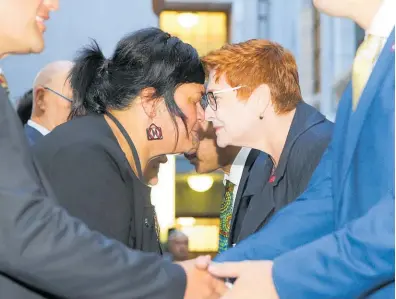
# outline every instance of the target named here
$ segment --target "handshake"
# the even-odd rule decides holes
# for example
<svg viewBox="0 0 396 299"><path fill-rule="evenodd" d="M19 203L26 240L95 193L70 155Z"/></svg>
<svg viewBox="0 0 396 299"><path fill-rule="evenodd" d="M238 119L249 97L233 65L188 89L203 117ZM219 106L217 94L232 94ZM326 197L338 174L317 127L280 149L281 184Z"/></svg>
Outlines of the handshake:
<svg viewBox="0 0 396 299"><path fill-rule="evenodd" d="M202 256L195 259L177 263L185 270L187 277L187 284L184 299L234 299L238 298L243 299L257 299L261 298L272 299L279 299L278 295L272 280L272 261L254 261L219 263L212 263L210 256ZM236 278L235 284L225 283L225 278Z"/></svg>

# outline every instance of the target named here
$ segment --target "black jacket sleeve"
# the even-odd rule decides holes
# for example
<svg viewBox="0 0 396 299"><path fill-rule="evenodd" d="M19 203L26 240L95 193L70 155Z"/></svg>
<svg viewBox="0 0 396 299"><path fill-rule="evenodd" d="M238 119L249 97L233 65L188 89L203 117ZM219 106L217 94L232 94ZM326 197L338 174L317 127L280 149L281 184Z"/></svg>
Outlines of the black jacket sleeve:
<svg viewBox="0 0 396 299"><path fill-rule="evenodd" d="M149 299L166 298L172 299L183 298L186 282L185 274L181 267L163 260L160 256L129 250L118 242L109 240L97 233L90 231L83 223L72 217L50 199L51 191L34 164L22 132L22 127L5 94L4 90L0 89L0 272L49 293L68 298L110 298L114 299L151 298Z"/></svg>

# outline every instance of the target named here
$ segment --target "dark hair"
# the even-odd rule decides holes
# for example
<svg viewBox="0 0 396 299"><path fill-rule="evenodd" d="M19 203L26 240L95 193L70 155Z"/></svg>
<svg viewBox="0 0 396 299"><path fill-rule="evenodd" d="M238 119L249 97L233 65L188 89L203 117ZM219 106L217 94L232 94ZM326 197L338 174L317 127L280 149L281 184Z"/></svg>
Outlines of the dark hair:
<svg viewBox="0 0 396 299"><path fill-rule="evenodd" d="M183 42L179 38L174 37L158 28L149 28L140 30L128 35L118 42L114 53L110 59L106 59L95 39L91 46L83 48L76 60L70 74L70 80L73 91L73 103L70 118L91 113L103 114L108 109L122 110L128 107L133 99L137 97L142 89L150 87L156 89L153 98L164 97L167 108L171 115L175 124L175 116L180 117L186 126L186 117L176 104L174 98L175 89L180 85L186 83L196 83L203 84L205 79L204 70L197 52L192 46Z"/></svg>
<svg viewBox="0 0 396 299"><path fill-rule="evenodd" d="M25 125L30 118L32 113L33 99L33 89L31 89L26 92L25 92L23 96L18 100L16 108L17 113L23 125Z"/></svg>

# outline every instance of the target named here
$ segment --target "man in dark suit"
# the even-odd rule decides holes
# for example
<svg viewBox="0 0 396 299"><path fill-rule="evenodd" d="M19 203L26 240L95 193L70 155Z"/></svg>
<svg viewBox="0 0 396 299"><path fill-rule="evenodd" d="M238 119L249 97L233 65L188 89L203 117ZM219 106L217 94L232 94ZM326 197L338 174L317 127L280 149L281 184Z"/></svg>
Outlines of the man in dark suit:
<svg viewBox="0 0 396 299"><path fill-rule="evenodd" d="M30 118L24 126L24 131L30 145L33 145L39 141L42 137L46 135L57 126L67 121L71 108L72 99L71 98L72 92L69 81L67 77L73 65L73 63L69 61L56 61L47 65L39 72L34 81L34 84L32 92L32 108Z"/></svg>
<svg viewBox="0 0 396 299"><path fill-rule="evenodd" d="M238 233L235 232L235 223L238 222L236 216L238 213L241 198L247 182L250 178L251 167L260 153L258 150L253 149L230 146L223 148L217 146L216 141L216 135L212 123L204 121L204 116L201 109L199 112L200 127L198 131L198 135L200 139L200 143L196 152L185 156L195 168L198 173L208 173L213 172L219 169L224 172L224 179L223 181L226 190L227 182L233 184L233 189L231 193L233 210L233 216L227 224L230 228L227 235L219 235L219 252L223 251L234 244L234 240L238 238ZM236 230L240 231L237 226ZM225 197L227 191L225 190ZM251 179L254 180L253 176ZM255 178L259 180L260 178Z"/></svg>
<svg viewBox="0 0 396 299"><path fill-rule="evenodd" d="M214 296L214 289L224 288L224 284L214 279L207 273L196 269L192 261L176 264L165 261L158 255L129 250L120 243L105 238L100 234L90 231L83 223L71 217L61 208L57 206L50 187L29 152L21 124L7 97L5 90L0 88L0 250L0 298L27 299L36 298L105 298L120 299L143 298L202 298ZM0 0L0 57L14 53L42 52L44 46L43 33L45 29L44 20L48 18L51 11L57 10L59 1L53 0L36 1L14 0Z"/></svg>

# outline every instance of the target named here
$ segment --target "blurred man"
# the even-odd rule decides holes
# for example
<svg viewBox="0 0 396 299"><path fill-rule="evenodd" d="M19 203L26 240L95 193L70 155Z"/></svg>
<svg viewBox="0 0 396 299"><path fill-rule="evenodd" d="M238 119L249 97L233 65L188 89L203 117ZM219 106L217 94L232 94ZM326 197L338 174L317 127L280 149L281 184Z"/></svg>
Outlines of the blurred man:
<svg viewBox="0 0 396 299"><path fill-rule="evenodd" d="M52 190L45 178L34 163L19 121L4 89L0 87L0 228L0 298L26 299L49 298L91 298L100 299L167 298L171 299L192 298L218 298L220 293L224 292L224 283L214 279L206 272L196 269L193 261L173 264L156 255L129 250L121 244L89 230L84 224L68 215L63 209L56 205ZM58 10L58 0L0 0L0 57L10 54L39 53L44 49L43 34L46 28L45 21L49 19L50 12Z"/></svg>
<svg viewBox="0 0 396 299"><path fill-rule="evenodd" d="M33 89L33 99L31 116L24 128L25 134L30 145L33 145L39 141L42 137L46 135L57 126L67 121L69 115L71 110L72 96L72 92L68 78L69 73L74 64L69 61L56 61L45 66L38 74L35 79Z"/></svg>
<svg viewBox="0 0 396 299"><path fill-rule="evenodd" d="M352 67L352 79L339 104L332 141L314 174L306 191L293 203L278 213L266 227L237 246L218 257L217 261L267 260L258 262L215 265L210 270L214 275L238 278L227 298L352 298L394 298L395 256L395 120L394 110L395 100L395 37L394 33L396 4L395 0L317 0L313 2L321 12L338 17L346 17L354 21L366 31L366 38L357 51Z"/></svg>
<svg viewBox="0 0 396 299"><path fill-rule="evenodd" d="M239 238L239 234L243 220L245 216L247 208L246 202L241 200L248 180L262 180L262 178L250 174L251 167L260 153L258 150L253 149L230 146L223 148L216 145L216 134L212 123L204 120L203 110L199 109L198 119L200 120L200 127L198 134L200 141L199 146L196 153L189 155L185 154L185 156L195 168L198 173L209 173L221 169L224 173L224 178L223 183L225 187L222 203L224 205L228 196L232 196L232 217L224 217L220 213L220 225L223 229L219 229L219 252L222 252L236 243ZM230 192L229 184L233 184L232 192ZM263 157L267 156L262 152Z"/></svg>
<svg viewBox="0 0 396 299"><path fill-rule="evenodd" d="M187 260L188 259L189 249L189 241L188 236L181 231L179 230L174 230L169 234L167 242L167 248L168 254L167 258L173 261L178 261L178 262Z"/></svg>

